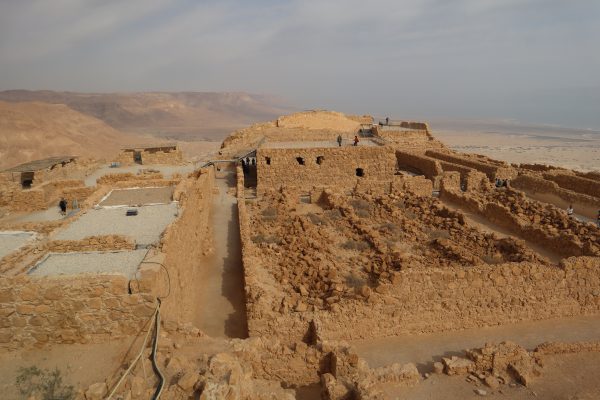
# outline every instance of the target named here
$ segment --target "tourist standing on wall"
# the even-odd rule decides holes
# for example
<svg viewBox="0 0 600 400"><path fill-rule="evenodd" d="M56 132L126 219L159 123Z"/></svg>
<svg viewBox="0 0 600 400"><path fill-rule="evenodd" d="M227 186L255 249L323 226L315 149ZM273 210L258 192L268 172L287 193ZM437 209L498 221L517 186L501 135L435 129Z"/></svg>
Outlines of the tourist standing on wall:
<svg viewBox="0 0 600 400"><path fill-rule="evenodd" d="M574 210L572 206L573 205L569 205L569 207L567 209L567 215L570 217L574 216L573 215Z"/></svg>
<svg viewBox="0 0 600 400"><path fill-rule="evenodd" d="M341 135L342 134L338 135L337 140L338 146L341 147L342 145L342 140L343 140Z"/></svg>

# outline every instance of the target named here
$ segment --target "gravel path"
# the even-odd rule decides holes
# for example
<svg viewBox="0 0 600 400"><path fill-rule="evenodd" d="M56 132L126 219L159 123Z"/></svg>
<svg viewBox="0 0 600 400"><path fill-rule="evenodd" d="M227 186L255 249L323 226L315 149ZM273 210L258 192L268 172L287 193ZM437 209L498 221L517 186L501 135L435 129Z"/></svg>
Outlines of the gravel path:
<svg viewBox="0 0 600 400"><path fill-rule="evenodd" d="M34 236L34 233L28 232L0 232L0 259L12 252L16 250L23 245Z"/></svg>
<svg viewBox="0 0 600 400"><path fill-rule="evenodd" d="M41 276L48 276L67 275L115 273L122 274L129 278L133 278L138 267L144 258L148 250L142 249L143 250L126 251L104 252L66 253L52 253L29 272L30 275Z"/></svg>
<svg viewBox="0 0 600 400"><path fill-rule="evenodd" d="M84 214L65 229L59 232L54 239L63 240L80 240L90 236L117 234L128 236L135 240L138 245L148 245L157 242L161 234L170 223L176 218L177 210L177 203L169 203L171 204L135 207L138 211L138 216L125 216L128 207L105 209L93 209Z"/></svg>

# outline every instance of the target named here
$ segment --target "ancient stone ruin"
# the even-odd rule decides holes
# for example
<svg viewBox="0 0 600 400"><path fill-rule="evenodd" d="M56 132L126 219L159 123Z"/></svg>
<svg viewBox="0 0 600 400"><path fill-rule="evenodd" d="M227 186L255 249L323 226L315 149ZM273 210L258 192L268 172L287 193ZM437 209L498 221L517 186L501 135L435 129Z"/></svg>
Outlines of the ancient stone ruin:
<svg viewBox="0 0 600 400"><path fill-rule="evenodd" d="M0 347L4 353L56 346L95 345L124 339L134 343L122 363L93 384L79 388L78 398L146 399L158 392L165 399L292 399L297 398L352 399L392 399L396 390L415 386L434 372L466 376L479 395L529 385L544 374L544 360L551 355L599 351L600 340L548 343L531 349L502 340L470 349L463 355L447 355L422 366L410 358L380 366L370 365L368 352L357 351L356 345L410 337L600 314L600 230L595 220L600 204L600 175L531 164L512 165L481 156L455 152L436 139L425 122L394 121L376 124L369 116L348 116L336 112L308 111L236 131L225 140L217 156L199 165L186 164L176 146L126 148L111 169L90 161L72 160L46 172L24 186L23 168L7 170L0 180ZM51 217L59 198L66 198L70 206L67 216ZM163 377L151 373L151 360ZM568 216L565 205L573 205L574 213ZM124 169L138 163L148 168Z"/></svg>

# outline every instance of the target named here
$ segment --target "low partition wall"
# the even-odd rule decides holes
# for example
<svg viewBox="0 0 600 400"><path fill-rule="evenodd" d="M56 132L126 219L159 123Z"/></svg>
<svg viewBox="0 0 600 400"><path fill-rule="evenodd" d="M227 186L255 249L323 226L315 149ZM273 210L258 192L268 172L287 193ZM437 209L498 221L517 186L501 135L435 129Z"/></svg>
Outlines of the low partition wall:
<svg viewBox="0 0 600 400"><path fill-rule="evenodd" d="M121 275L89 275L76 277L38 278L26 276L0 279L0 348L13 349L35 345L39 346L49 343L84 343L105 341L139 333L148 322L156 307L155 297L145 293L129 294L129 280Z"/></svg>

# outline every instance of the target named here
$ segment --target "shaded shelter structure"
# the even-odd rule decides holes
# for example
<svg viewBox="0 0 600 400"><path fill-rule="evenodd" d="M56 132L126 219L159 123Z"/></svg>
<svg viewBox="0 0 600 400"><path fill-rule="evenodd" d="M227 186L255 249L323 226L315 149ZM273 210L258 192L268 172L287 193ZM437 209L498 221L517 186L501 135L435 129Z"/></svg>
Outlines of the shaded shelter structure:
<svg viewBox="0 0 600 400"><path fill-rule="evenodd" d="M70 163L75 161L78 157L76 156L56 156L43 159L27 162L5 170L2 172L13 174L13 180L15 180L15 174L20 174L20 183L23 188L29 188L33 185L36 178L36 173L38 176L45 171L49 171L53 170L59 166L63 167Z"/></svg>
<svg viewBox="0 0 600 400"><path fill-rule="evenodd" d="M131 164L176 164L181 163L183 159L181 151L178 148L177 144L173 142L168 143L131 145L122 148L120 153L116 161L122 164L130 165Z"/></svg>

